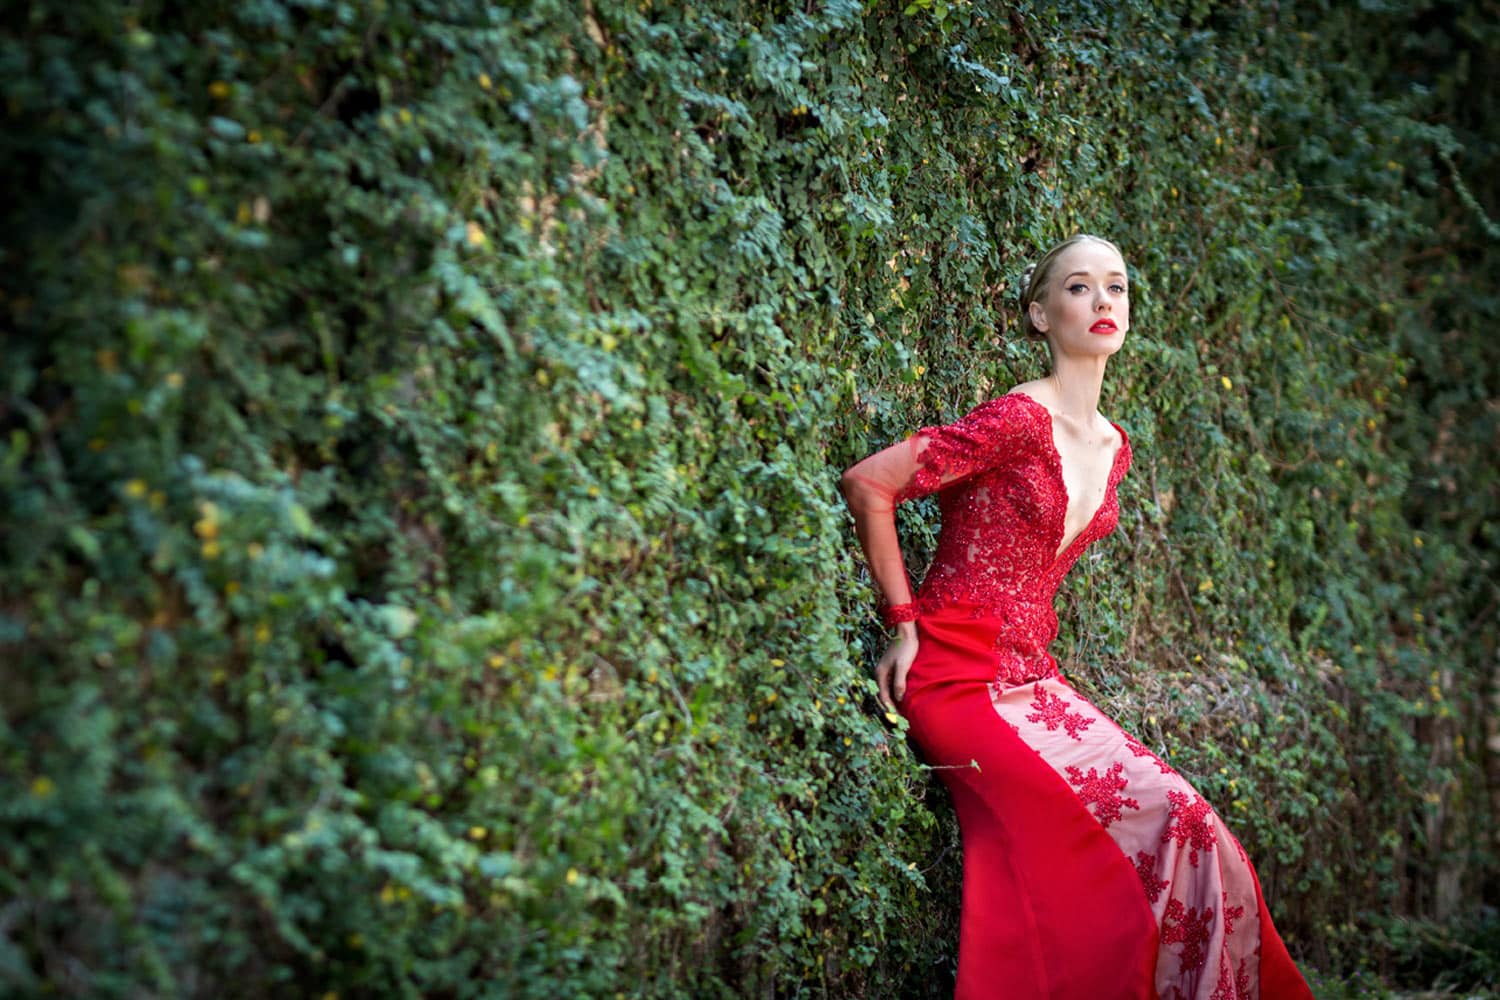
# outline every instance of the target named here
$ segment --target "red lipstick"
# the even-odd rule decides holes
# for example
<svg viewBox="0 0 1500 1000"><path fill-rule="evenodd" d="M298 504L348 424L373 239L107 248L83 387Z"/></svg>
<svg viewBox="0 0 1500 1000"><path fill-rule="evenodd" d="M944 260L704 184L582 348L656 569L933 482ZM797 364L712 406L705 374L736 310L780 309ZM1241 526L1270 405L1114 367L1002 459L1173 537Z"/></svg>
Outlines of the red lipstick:
<svg viewBox="0 0 1500 1000"><path fill-rule="evenodd" d="M1105 334L1111 334L1117 331L1117 325L1111 320L1106 318L1098 321L1090 327L1090 331L1094 333Z"/></svg>

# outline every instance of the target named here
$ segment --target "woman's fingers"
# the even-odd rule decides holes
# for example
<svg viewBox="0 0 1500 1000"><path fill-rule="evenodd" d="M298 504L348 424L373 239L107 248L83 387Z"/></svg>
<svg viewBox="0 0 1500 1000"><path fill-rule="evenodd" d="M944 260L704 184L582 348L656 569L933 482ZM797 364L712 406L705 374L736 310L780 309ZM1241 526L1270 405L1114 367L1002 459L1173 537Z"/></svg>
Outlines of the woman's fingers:
<svg viewBox="0 0 1500 1000"><path fill-rule="evenodd" d="M890 658L884 656L876 668L876 677L879 694L879 699L885 711L890 712L895 710L891 689L893 665Z"/></svg>
<svg viewBox="0 0 1500 1000"><path fill-rule="evenodd" d="M881 705L886 712L893 715L899 713L898 704L905 696L907 675L916 654L916 639L898 639L887 648L876 667L876 677Z"/></svg>
<svg viewBox="0 0 1500 1000"><path fill-rule="evenodd" d="M905 698L906 682L911 663L910 659L903 658L897 662L894 671L894 682L893 686L894 700L898 703Z"/></svg>

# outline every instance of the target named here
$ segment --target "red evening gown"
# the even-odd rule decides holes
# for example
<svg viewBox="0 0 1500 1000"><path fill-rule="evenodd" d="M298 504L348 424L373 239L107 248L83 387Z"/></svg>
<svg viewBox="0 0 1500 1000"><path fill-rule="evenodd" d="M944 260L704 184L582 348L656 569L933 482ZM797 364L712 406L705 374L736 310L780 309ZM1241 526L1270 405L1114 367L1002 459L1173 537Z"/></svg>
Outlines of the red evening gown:
<svg viewBox="0 0 1500 1000"><path fill-rule="evenodd" d="M952 793L962 833L964 870L957 999L1163 998L1285 1000L1312 996L1271 922L1253 867L1239 843L1197 791L1147 747L1112 722L1065 681L1048 649L1059 628L1052 602L1062 578L1089 543L1111 532L1119 521L1116 488L1131 463L1130 441L1122 428L1101 504L1080 534L1064 541L1067 493L1049 409L1025 393L1013 392L982 404L952 425L926 428L850 468L844 486L877 583L890 606L912 601L894 524L894 507L905 499L937 491L943 523L935 557L915 601L919 648L900 707L916 741Z"/></svg>

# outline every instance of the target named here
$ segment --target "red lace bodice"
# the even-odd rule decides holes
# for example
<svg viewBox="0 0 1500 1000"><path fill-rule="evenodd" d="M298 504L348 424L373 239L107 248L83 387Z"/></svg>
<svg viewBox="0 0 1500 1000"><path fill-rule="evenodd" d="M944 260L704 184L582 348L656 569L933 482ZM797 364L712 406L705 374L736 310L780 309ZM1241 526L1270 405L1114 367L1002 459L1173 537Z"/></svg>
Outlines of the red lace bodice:
<svg viewBox="0 0 1500 1000"><path fill-rule="evenodd" d="M843 485L876 582L891 607L913 600L894 525L894 507L907 499L937 491L943 521L936 552L915 602L918 615L950 610L1005 620L1004 632L999 641L1035 669L1059 627L1052 603L1062 579L1088 544L1112 531L1119 521L1116 488L1132 461L1128 435L1114 422L1121 440L1108 475L1102 501L1082 530L1071 539L1064 539L1068 496L1049 409L1026 393L1012 392L984 402L953 424L923 427L906 440L865 458L844 473Z"/></svg>

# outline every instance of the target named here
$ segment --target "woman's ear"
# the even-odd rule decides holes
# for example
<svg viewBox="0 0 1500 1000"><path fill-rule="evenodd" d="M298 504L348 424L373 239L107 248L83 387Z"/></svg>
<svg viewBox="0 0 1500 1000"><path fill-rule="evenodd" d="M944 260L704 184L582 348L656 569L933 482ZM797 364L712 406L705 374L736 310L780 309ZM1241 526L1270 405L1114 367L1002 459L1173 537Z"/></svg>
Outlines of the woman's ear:
<svg viewBox="0 0 1500 1000"><path fill-rule="evenodd" d="M1033 300L1028 307L1029 314L1033 327L1039 331L1045 333L1048 327L1048 322L1046 318L1045 310L1040 302Z"/></svg>

